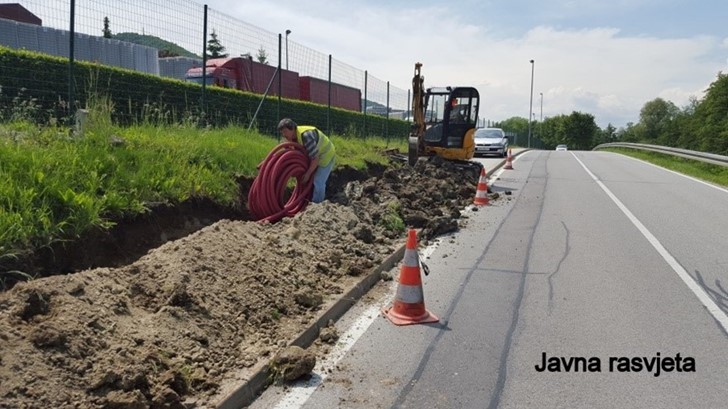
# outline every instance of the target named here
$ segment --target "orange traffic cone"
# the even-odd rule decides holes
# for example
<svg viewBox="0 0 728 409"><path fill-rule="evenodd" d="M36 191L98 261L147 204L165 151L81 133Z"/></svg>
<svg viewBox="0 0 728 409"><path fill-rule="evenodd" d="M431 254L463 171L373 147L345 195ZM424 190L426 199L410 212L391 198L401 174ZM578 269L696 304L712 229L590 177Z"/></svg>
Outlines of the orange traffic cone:
<svg viewBox="0 0 728 409"><path fill-rule="evenodd" d="M438 322L440 319L425 309L424 298L420 274L419 257L417 251L417 244L416 231L411 228L408 233L408 238L404 255L403 264L401 267L398 287L392 308L382 310L384 314L394 325L406 325L422 323L431 323Z"/></svg>
<svg viewBox="0 0 728 409"><path fill-rule="evenodd" d="M481 168L481 173L477 187L474 203L476 205L489 205L489 200L487 196L488 189L487 180L487 174L485 168Z"/></svg>
<svg viewBox="0 0 728 409"><path fill-rule="evenodd" d="M504 169L509 170L513 170L512 161L511 149L508 150L508 151L506 163L505 164Z"/></svg>

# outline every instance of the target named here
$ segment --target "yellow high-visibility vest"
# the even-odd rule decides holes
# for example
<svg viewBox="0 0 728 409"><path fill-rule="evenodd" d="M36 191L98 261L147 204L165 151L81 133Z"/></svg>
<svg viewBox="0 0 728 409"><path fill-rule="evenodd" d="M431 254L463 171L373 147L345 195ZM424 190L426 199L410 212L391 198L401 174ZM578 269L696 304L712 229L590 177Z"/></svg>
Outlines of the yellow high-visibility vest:
<svg viewBox="0 0 728 409"><path fill-rule="evenodd" d="M334 146L328 137L320 130L312 126L304 126L298 125L296 129L298 134L296 136L299 143L303 144L302 137L303 133L310 130L314 130L318 133L319 137L317 146L319 151L319 166L324 167L328 165L335 157L335 150Z"/></svg>

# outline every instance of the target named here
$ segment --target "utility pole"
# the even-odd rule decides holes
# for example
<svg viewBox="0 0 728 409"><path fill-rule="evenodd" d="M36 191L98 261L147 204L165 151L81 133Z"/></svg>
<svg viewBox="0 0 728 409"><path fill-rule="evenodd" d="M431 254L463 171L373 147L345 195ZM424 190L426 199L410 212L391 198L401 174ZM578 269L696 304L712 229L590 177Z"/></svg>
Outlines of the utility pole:
<svg viewBox="0 0 728 409"><path fill-rule="evenodd" d="M531 146L532 123L532 109L533 91L534 69L534 61L532 58L530 61L532 67L531 84L530 98L529 111L528 122L529 120L528 133L528 146L526 147L530 148Z"/></svg>

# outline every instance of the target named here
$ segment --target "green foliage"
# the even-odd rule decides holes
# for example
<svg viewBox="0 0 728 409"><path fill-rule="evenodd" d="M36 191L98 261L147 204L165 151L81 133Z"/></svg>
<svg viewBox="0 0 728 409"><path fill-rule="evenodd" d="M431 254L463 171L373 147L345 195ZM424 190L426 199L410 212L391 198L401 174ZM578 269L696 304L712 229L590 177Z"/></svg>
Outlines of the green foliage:
<svg viewBox="0 0 728 409"><path fill-rule="evenodd" d="M265 133L277 135L276 127L280 117L288 116L300 123L316 126L329 134L344 134L352 128L358 136L384 135L385 130L399 138L406 138L411 126L405 121L376 116L335 108L329 112L326 106L296 100L282 99L279 112L277 97L267 97L260 106L262 95L216 87L207 87L206 106L201 106L201 87L197 84L145 74L125 69L78 62L74 71L74 81L77 85L76 105L82 107L87 105L86 99L94 95L106 95L113 109L110 120L117 125L127 125L148 123L226 126L231 124L248 126L259 105L261 109L255 121L258 130ZM23 109L30 112L22 117L38 123L63 122L67 119L68 71L67 59L0 47L0 65L4 68L0 74L3 86L0 90L0 119L10 120L13 111L20 106L19 101L30 101Z"/></svg>
<svg viewBox="0 0 728 409"><path fill-rule="evenodd" d="M636 124L629 124L618 132L619 139L624 142L638 142L677 147L719 154L728 155L728 76L722 73L718 73L717 79L709 86L702 101L693 97L687 106L680 109L671 102L665 101L660 98L647 102L643 107L640 113L640 122Z"/></svg>
<svg viewBox="0 0 728 409"><path fill-rule="evenodd" d="M587 150L595 146L598 141L603 137L604 132L596 124L593 115L577 112L573 112L569 115L560 115L548 118L538 125L540 137L543 142L546 149L552 149L559 144L567 144L570 149Z"/></svg>
<svg viewBox="0 0 728 409"><path fill-rule="evenodd" d="M525 118L517 117L512 117L497 123L493 127L498 127L502 129L507 132L515 133L519 135L528 135L528 122Z"/></svg>
<svg viewBox="0 0 728 409"><path fill-rule="evenodd" d="M264 64L268 64L268 61L267 54L264 48L261 46L258 50L256 56L256 60L260 63Z"/></svg>
<svg viewBox="0 0 728 409"><path fill-rule="evenodd" d="M23 272L14 270L10 271L0 271L0 290L5 291L8 287L8 281L12 282L21 281L29 281L34 279L35 277ZM0 249L0 253L3 251ZM0 264L2 261L0 259Z"/></svg>
<svg viewBox="0 0 728 409"><path fill-rule="evenodd" d="M200 85L87 63L76 63L73 78L77 88L75 106L88 108L88 120L81 134L59 125L67 124L68 67L66 59L0 47L0 80L0 253L0 260L62 240L76 237L93 228L108 228L120 217L145 212L150 203L178 203L191 198L205 197L224 205L234 206L239 191L234 177L255 175L255 167L279 140L246 130L252 114L262 101L259 95L214 87L208 88L205 110L199 103ZM331 109L312 103L283 99L278 110L277 98L269 97L264 102L255 123L258 128L275 135L279 117L290 116L302 124L315 125L334 137L338 153L337 164L363 168L369 163L387 162L380 153L387 148L405 149L410 123L339 109ZM371 136L383 134L385 129L397 138Z"/></svg>
<svg viewBox="0 0 728 409"><path fill-rule="evenodd" d="M646 103L640 111L641 139L645 141L656 141L664 134L669 131L675 118L679 113L679 108L672 103L661 98L657 98Z"/></svg>
<svg viewBox="0 0 728 409"><path fill-rule="evenodd" d="M336 149L337 157L337 166L350 166L356 169L365 169L370 164L385 164L389 161L384 152L386 150L396 150L403 153L407 151L407 140L402 138L395 140L378 137L360 138L352 136L339 136L333 135L331 139Z"/></svg>
<svg viewBox="0 0 728 409"><path fill-rule="evenodd" d="M393 232L398 233L404 232L406 227L401 215L401 203L397 200L393 200L387 204L386 208L380 219L380 223L385 229Z"/></svg>
<svg viewBox="0 0 728 409"><path fill-rule="evenodd" d="M717 79L711 84L706 92L706 96L695 108L691 129L693 129L695 138L699 140L697 149L704 151L728 155L728 75L719 72Z"/></svg>
<svg viewBox="0 0 728 409"><path fill-rule="evenodd" d="M47 245L55 241L75 237L92 228L109 228L115 218L144 212L149 203L178 203L191 198L206 197L224 205L235 206L237 194L236 175L253 175L256 165L278 141L253 132L236 129L202 130L180 127L164 128L148 125L119 128L95 120L103 115L90 114L88 125L82 137L70 137L70 131L52 127L38 128L23 122L0 127L0 221L0 257Z"/></svg>
<svg viewBox="0 0 728 409"><path fill-rule="evenodd" d="M607 143L616 142L618 138L617 130L610 122L606 128L598 131L596 137L594 141L594 145L598 145L600 144Z"/></svg>
<svg viewBox="0 0 728 409"><path fill-rule="evenodd" d="M165 126L150 120L128 127L120 127L111 123L108 98L101 94L88 97L88 121L82 136L57 126L38 126L24 120L0 125L0 253L0 264L6 258L62 240L72 239L93 228L110 228L115 220L147 211L150 203L176 204L192 198L204 197L230 207L237 206L238 188L236 177L252 177L257 173L256 166L279 141L241 127L205 128L181 124ZM372 163L387 163L387 158L381 154L387 148L405 149L404 139L394 143L383 138L360 138L332 135L337 151L337 166L350 166L361 169ZM391 219L392 228L397 228L396 219Z"/></svg>
<svg viewBox="0 0 728 409"><path fill-rule="evenodd" d="M214 29L213 29L210 35L210 39L207 42L207 48L208 58L224 58L228 57L228 53L224 53L225 48L220 42Z"/></svg>
<svg viewBox="0 0 728 409"><path fill-rule="evenodd" d="M104 17L103 24L103 28L102 32L104 38L109 38L109 39L113 37L112 33L110 29L110 21L108 17Z"/></svg>

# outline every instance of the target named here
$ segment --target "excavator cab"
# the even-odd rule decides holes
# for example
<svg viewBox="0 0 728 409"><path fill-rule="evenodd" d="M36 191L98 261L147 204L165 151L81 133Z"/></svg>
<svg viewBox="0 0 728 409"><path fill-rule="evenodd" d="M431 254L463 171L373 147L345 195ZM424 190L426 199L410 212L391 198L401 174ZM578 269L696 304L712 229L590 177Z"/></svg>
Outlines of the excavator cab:
<svg viewBox="0 0 728 409"><path fill-rule="evenodd" d="M446 159L457 160L467 160L473 158L475 149L474 134L478 118L479 102L479 94L476 88L470 87L451 87L423 89L423 79L420 73L421 64L417 63L415 67L415 75L413 79L413 108L414 120L413 129L409 139L409 163L413 166L419 156L437 155Z"/></svg>

